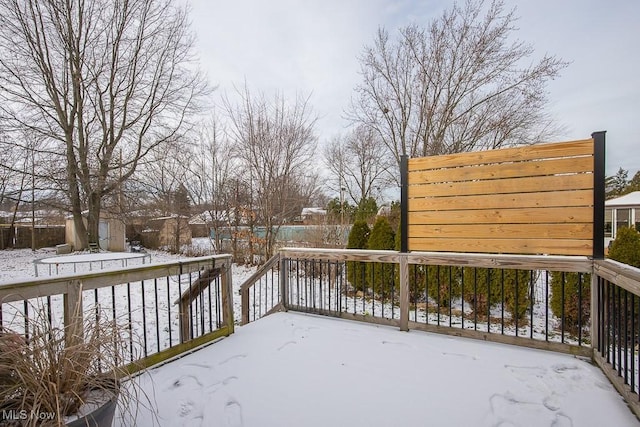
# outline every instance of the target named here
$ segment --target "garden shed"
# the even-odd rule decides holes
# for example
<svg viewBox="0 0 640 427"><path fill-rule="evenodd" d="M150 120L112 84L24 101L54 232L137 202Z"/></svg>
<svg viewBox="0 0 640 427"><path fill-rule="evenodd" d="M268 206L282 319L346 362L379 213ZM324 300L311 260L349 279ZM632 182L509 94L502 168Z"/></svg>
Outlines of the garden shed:
<svg viewBox="0 0 640 427"><path fill-rule="evenodd" d="M616 198L605 201L605 246L608 246L611 241L615 239L617 229L624 227L634 226L636 230L640 230L640 191L636 191Z"/></svg>
<svg viewBox="0 0 640 427"><path fill-rule="evenodd" d="M101 212L99 224L99 239L98 243L101 250L120 252L125 251L125 226L123 221L116 216L107 212ZM66 218L65 227L65 243L69 244L76 250L81 248L80 237L75 227L73 217L70 216ZM83 221L86 228L87 222L87 212L83 212Z"/></svg>
<svg viewBox="0 0 640 427"><path fill-rule="evenodd" d="M184 245L190 245L192 240L192 232L189 223L189 217L175 215L171 216L156 218L148 221L146 229L142 231L142 245L149 248L157 248L166 247L175 250Z"/></svg>

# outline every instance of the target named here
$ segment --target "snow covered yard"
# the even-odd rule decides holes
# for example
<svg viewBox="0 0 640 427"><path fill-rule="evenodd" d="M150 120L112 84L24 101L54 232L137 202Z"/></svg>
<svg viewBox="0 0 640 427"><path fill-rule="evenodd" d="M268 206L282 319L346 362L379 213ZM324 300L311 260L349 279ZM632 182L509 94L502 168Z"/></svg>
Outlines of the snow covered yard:
<svg viewBox="0 0 640 427"><path fill-rule="evenodd" d="M158 426L388 426L397 425L476 426L636 426L640 424L599 369L584 360L556 353L414 331L401 333L396 328L366 324L338 319L289 312L271 315L236 330L235 334L207 347L143 374L136 379L150 398L152 404L139 407L134 421L130 415L117 418L116 425Z"/></svg>

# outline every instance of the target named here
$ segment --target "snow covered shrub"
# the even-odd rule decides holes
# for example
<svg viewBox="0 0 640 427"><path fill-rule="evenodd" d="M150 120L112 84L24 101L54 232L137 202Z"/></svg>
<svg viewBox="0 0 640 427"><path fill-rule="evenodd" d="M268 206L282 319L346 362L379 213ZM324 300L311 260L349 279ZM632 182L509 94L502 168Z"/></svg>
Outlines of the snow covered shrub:
<svg viewBox="0 0 640 427"><path fill-rule="evenodd" d="M366 222L367 221L359 220L354 223L348 237L347 249L365 249L369 240L370 230ZM350 261L346 263L347 273L347 280L356 290L364 290L366 287L366 267L364 262Z"/></svg>

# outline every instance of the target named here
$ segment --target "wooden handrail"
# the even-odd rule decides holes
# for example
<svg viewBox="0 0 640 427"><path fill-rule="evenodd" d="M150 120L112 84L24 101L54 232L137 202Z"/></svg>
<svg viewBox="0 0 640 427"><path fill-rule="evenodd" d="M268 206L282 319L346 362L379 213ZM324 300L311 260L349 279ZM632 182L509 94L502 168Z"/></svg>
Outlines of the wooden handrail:
<svg viewBox="0 0 640 427"><path fill-rule="evenodd" d="M65 294L69 282L74 281L82 282L83 291L110 286L115 284L139 281L174 275L206 269L210 267L212 260L222 260L230 264L232 255L216 255L196 258L187 260L165 262L150 265L134 266L122 268L96 271L88 273L83 273L33 279L24 279L10 282L0 283L0 302L4 303L34 298Z"/></svg>
<svg viewBox="0 0 640 427"><path fill-rule="evenodd" d="M241 304L241 324L244 325L249 323L249 289L257 282L270 270L279 263L281 257L280 253L276 253L240 286Z"/></svg>

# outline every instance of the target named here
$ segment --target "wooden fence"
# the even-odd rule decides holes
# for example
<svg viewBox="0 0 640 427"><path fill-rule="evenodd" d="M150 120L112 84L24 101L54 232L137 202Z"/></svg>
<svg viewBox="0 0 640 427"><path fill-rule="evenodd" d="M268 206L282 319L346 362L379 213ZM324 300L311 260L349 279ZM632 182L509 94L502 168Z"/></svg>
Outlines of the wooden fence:
<svg viewBox="0 0 640 427"><path fill-rule="evenodd" d="M412 159L408 160L408 249L412 251L429 251L596 256L601 257L604 236L602 231L604 210L604 132L598 132L590 139L560 143L542 144L522 147Z"/></svg>

